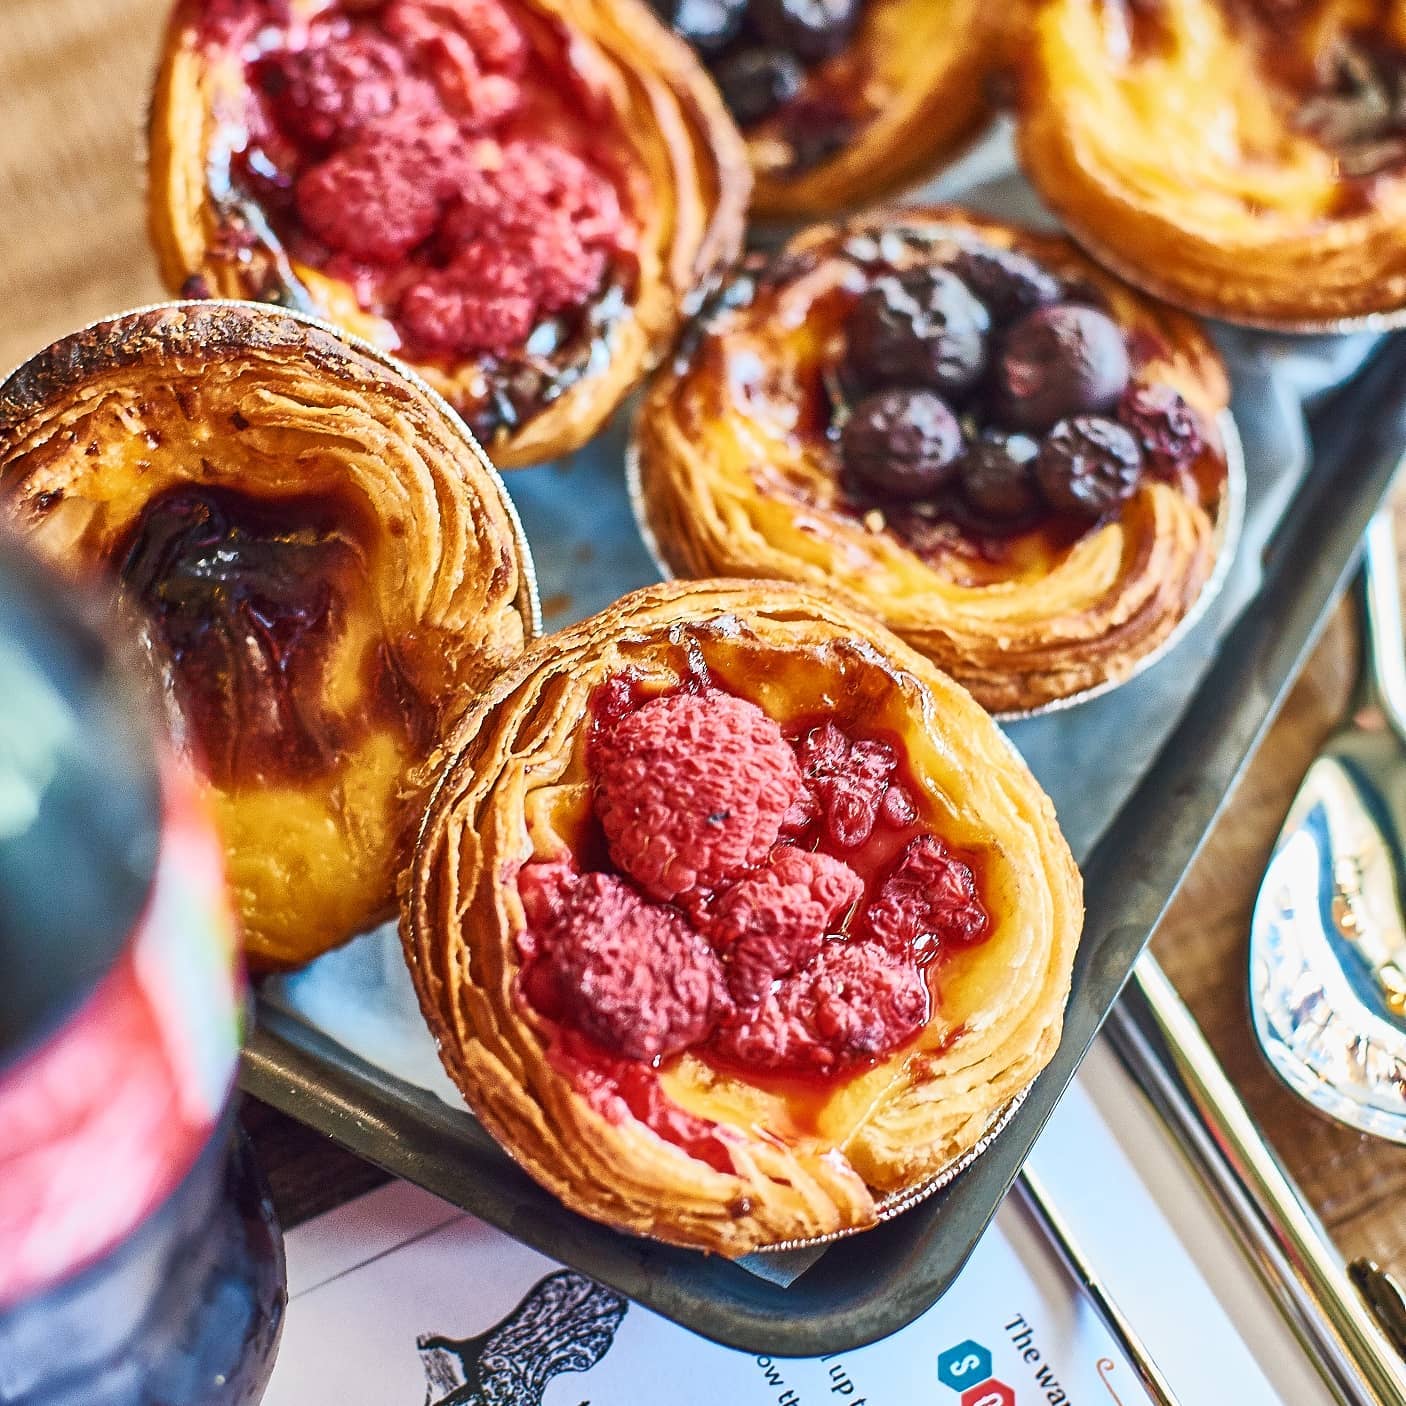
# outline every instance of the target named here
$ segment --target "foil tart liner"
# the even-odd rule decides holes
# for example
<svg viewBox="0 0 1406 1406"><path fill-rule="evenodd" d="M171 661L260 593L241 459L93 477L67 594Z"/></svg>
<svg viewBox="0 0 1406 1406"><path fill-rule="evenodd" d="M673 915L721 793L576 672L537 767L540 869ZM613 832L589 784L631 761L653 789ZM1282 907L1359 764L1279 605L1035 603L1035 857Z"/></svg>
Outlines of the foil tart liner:
<svg viewBox="0 0 1406 1406"><path fill-rule="evenodd" d="M992 711L991 716L1000 722L1016 722L1060 712L1110 693L1137 678L1172 651L1203 618L1224 587L1234 561L1244 523L1247 483L1243 443L1230 410L1221 411L1216 422L1224 452L1226 472L1225 485L1212 522L1215 557L1212 572L1187 612L1158 647L1143 655L1126 674L1026 710ZM675 577L648 519L637 438L632 437L625 454L626 487L635 522L653 563L666 581Z"/></svg>
<svg viewBox="0 0 1406 1406"><path fill-rule="evenodd" d="M229 308L304 324L336 339L402 379L428 400L462 441L466 450L488 477L509 520L522 571L517 605L524 622L526 644L536 640L543 633L540 601L534 561L520 518L501 476L462 417L416 370L367 340L315 315L269 303L234 299L178 299L153 302L93 320L49 344L85 333L108 328L129 319L159 312ZM0 378L1 387L48 350L47 346L38 350Z"/></svg>
<svg viewBox="0 0 1406 1406"><path fill-rule="evenodd" d="M970 1166L999 1136L1023 1103L1029 1088L1028 1084L993 1115L975 1145L955 1158L931 1176L916 1185L884 1197L877 1204L876 1223L886 1223L916 1206L948 1185ZM872 1224L844 1229L819 1236L793 1239L767 1246L753 1253L763 1256L822 1248L871 1229Z"/></svg>

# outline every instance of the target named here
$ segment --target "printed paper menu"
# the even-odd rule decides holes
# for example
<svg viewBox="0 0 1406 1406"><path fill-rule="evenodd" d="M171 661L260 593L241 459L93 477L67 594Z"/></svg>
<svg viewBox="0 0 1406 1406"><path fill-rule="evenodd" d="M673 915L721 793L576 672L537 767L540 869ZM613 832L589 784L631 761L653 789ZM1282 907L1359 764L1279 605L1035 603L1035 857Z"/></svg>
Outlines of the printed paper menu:
<svg viewBox="0 0 1406 1406"><path fill-rule="evenodd" d="M1083 1406L1087 1403L1143 1403L1146 1399L1103 1328L1071 1295L1025 1262L1047 1253L1019 1212L1008 1206L949 1296L907 1329L875 1347L810 1359L788 1359L740 1353L711 1344L416 1189L397 1184L374 1193L290 1235L290 1307L279 1365L265 1406L350 1406L363 1402L445 1406L628 1406L632 1403L735 1403L739 1406L901 1406L920 1401L940 1406Z"/></svg>
<svg viewBox="0 0 1406 1406"><path fill-rule="evenodd" d="M282 1348L265 1406L723 1406L1143 1406L1149 1400L1131 1367L1034 1222L1013 1200L1006 1205L947 1295L906 1329L871 1347L801 1360L743 1353L714 1345L416 1188L395 1182L288 1235L290 1301ZM1283 1361L1287 1334L1266 1302L1258 1312L1236 1281L1206 1279L1199 1256L1225 1245L1213 1212L1184 1204L1171 1221L1166 1183L1154 1194L1128 1147L1161 1159L1174 1154L1126 1078L1099 1057L1081 1074L1043 1135L1034 1155L1043 1181L1143 1333L1184 1406L1234 1401L1239 1406L1307 1405L1328 1399L1309 1364ZM1286 1383L1282 1397L1263 1373L1266 1364Z"/></svg>

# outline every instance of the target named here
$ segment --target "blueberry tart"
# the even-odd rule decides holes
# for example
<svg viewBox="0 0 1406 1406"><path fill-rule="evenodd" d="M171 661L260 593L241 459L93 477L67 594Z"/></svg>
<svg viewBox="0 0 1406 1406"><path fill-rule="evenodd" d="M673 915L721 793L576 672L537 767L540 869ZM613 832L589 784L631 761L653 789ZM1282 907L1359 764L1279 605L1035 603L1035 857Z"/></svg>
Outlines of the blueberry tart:
<svg viewBox="0 0 1406 1406"><path fill-rule="evenodd" d="M446 1068L482 1121L529 1173L575 1210L626 1231L730 1255L862 1228L972 1156L1056 1049L1082 917L1081 882L1049 803L1013 749L969 695L881 627L820 594L777 582L688 582L650 587L532 649L475 704L449 748L415 852L402 928L410 971Z"/></svg>
<svg viewBox="0 0 1406 1406"><path fill-rule="evenodd" d="M164 279L173 293L270 301L325 318L411 364L461 412L499 467L553 458L588 441L673 338L683 311L740 246L750 176L741 139L697 59L637 0L178 0L170 24L150 119L150 227Z"/></svg>
<svg viewBox="0 0 1406 1406"><path fill-rule="evenodd" d="M633 451L637 509L663 565L675 575L765 577L827 585L876 616L997 712L1016 715L1112 687L1154 656L1194 610L1221 557L1240 500L1228 466L1227 381L1217 355L1193 321L1127 289L1059 237L1035 234L950 209L915 209L805 230L776 256L744 266L684 338L675 362L657 377L641 413Z"/></svg>
<svg viewBox="0 0 1406 1406"><path fill-rule="evenodd" d="M753 208L762 215L828 215L891 193L926 177L983 127L991 114L987 84L997 64L1004 23L1000 6L978 0L651 0L657 12L697 49L746 139L756 179Z"/></svg>
<svg viewBox="0 0 1406 1406"><path fill-rule="evenodd" d="M1355 5L1257 0L1171 0L1157 4L1128 4L1121 0L1035 0L1021 86L1020 145L1027 174L1073 235L1127 279L1179 305L1230 320L1285 330L1333 329L1347 321L1406 309L1406 27L1400 6L1377 0Z"/></svg>
<svg viewBox="0 0 1406 1406"><path fill-rule="evenodd" d="M201 770L226 852L227 872L250 960L258 968L295 965L389 917L424 799L415 779L466 706L534 633L535 603L526 546L498 479L446 404L381 356L275 308L214 302L164 306L99 324L55 344L0 384L0 518L72 578L114 581L164 700L176 744Z"/></svg>

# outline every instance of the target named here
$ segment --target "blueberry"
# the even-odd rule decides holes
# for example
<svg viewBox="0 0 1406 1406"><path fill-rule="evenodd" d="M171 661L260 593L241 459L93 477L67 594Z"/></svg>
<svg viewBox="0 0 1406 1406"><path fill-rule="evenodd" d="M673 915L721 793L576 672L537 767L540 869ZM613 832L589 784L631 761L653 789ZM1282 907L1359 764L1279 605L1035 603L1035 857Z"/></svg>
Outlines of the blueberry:
<svg viewBox="0 0 1406 1406"><path fill-rule="evenodd" d="M920 389L892 389L869 396L855 406L842 432L841 449L846 472L861 491L890 501L912 501L931 496L953 477L963 445L961 429L950 407L935 393Z"/></svg>
<svg viewBox="0 0 1406 1406"><path fill-rule="evenodd" d="M1128 386L1130 371L1129 355L1122 331L1108 315L1090 307L1061 304L1033 312L1009 329L996 367L1001 417L1021 429L1043 430L1070 416L1106 413L1114 408Z"/></svg>
<svg viewBox="0 0 1406 1406"><path fill-rule="evenodd" d="M805 76L803 67L793 55L781 49L743 49L722 60L713 72L727 106L739 124L745 127L761 121L794 99L803 87Z"/></svg>
<svg viewBox="0 0 1406 1406"><path fill-rule="evenodd" d="M1205 442L1199 417L1178 392L1166 384L1134 384L1125 393L1118 406L1118 418L1133 434L1150 466L1163 474L1171 474L1193 463L1203 451Z"/></svg>
<svg viewBox="0 0 1406 1406"><path fill-rule="evenodd" d="M843 49L853 32L859 16L860 0L753 0L748 17L755 31L769 44L791 52L805 65L813 65L833 56Z"/></svg>
<svg viewBox="0 0 1406 1406"><path fill-rule="evenodd" d="M1036 512L1042 502L1033 471L1039 446L1034 439L1021 434L1009 435L991 432L969 445L961 459L959 467L962 495L971 507L985 516L1002 521L1024 518Z"/></svg>
<svg viewBox="0 0 1406 1406"><path fill-rule="evenodd" d="M703 54L721 53L739 34L747 9L747 0L651 0L653 7L666 24Z"/></svg>
<svg viewBox="0 0 1406 1406"><path fill-rule="evenodd" d="M1035 463L1036 478L1044 498L1054 509L1095 518L1115 510L1132 496L1138 486L1143 459L1136 440L1126 428L1115 421L1095 416L1078 416L1058 422L1042 442Z"/></svg>
<svg viewBox="0 0 1406 1406"><path fill-rule="evenodd" d="M846 379L867 386L915 385L930 386L950 396L958 396L973 386L986 367L989 315L957 275L941 268L913 270L900 276L884 275L861 297L847 320Z"/></svg>
<svg viewBox="0 0 1406 1406"><path fill-rule="evenodd" d="M964 246L953 258L950 266L988 310L995 324L1006 325L1032 312L1056 303L1062 295L1062 286L1059 280L1031 258L1019 252L983 244Z"/></svg>

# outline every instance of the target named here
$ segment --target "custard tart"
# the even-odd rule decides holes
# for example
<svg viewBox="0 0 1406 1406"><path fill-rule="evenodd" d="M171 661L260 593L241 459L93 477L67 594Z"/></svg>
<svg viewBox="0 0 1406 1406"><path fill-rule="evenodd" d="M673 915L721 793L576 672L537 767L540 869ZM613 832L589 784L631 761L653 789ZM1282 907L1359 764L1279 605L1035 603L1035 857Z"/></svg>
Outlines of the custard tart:
<svg viewBox="0 0 1406 1406"><path fill-rule="evenodd" d="M42 555L75 578L114 580L163 693L176 742L203 773L226 853L227 872L251 962L259 969L297 964L389 917L425 797L411 779L485 683L519 655L535 628L534 586L520 528L499 480L446 404L383 357L301 318L264 306L211 302L157 307L93 326L50 347L0 385L0 512Z"/></svg>
<svg viewBox="0 0 1406 1406"><path fill-rule="evenodd" d="M699 52L745 137L756 180L752 208L761 215L829 215L892 193L927 176L978 132L992 114L986 86L1000 58L999 43L1005 23L998 6L978 0L651 0L658 14Z"/></svg>
<svg viewBox="0 0 1406 1406"><path fill-rule="evenodd" d="M1003 735L968 694L884 629L815 592L773 582L675 582L646 589L529 650L477 703L451 744L416 846L402 928L410 971L446 1068L480 1119L525 1169L572 1209L623 1230L729 1255L862 1229L972 1155L1048 1060L1058 1042L1082 915L1081 882L1048 800Z"/></svg>
<svg viewBox="0 0 1406 1406"><path fill-rule="evenodd" d="M1153 5L1116 0L1035 0L1021 86L1020 142L1024 166L1043 197L1077 239L1129 280L1177 304L1230 320L1284 330L1332 330L1352 320L1406 311L1406 5L1384 0L1161 0Z"/></svg>
<svg viewBox="0 0 1406 1406"><path fill-rule="evenodd" d="M1239 502L1228 464L1227 380L1214 350L1192 320L1130 291L1059 237L1028 232L949 209L912 209L806 230L776 256L745 265L684 337L676 361L656 379L641 410L633 450L637 510L665 570L680 576L768 577L828 586L881 620L995 711L1018 715L1113 687L1154 656L1193 613L1225 552Z"/></svg>
<svg viewBox="0 0 1406 1406"><path fill-rule="evenodd" d="M265 300L323 317L408 362L463 415L500 468L549 460L588 441L673 338L683 311L740 247L750 177L744 147L713 86L693 56L638 0L179 0L172 15L150 119L150 227L164 278L173 294Z"/></svg>

